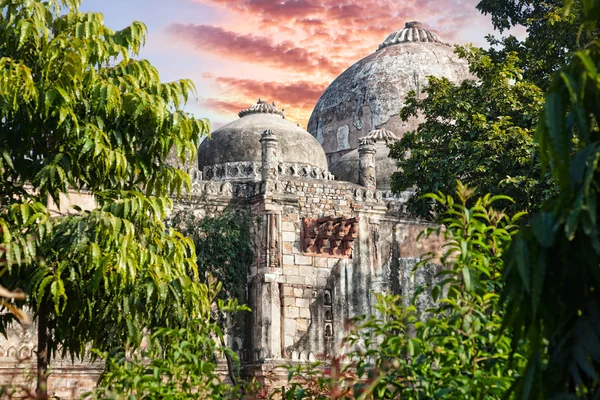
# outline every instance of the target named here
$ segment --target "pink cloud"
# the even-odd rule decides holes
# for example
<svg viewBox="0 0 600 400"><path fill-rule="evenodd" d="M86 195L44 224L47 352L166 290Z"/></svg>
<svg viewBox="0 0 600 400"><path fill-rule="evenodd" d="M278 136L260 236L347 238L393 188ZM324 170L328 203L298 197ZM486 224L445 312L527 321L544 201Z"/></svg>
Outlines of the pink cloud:
<svg viewBox="0 0 600 400"><path fill-rule="evenodd" d="M170 33L190 43L198 49L218 54L223 57L253 63L264 64L273 67L289 69L294 71L309 72L316 69L334 73L338 72L342 66L336 64L326 57L301 47L297 47L294 42L288 40L277 43L267 37L248 34L241 34L218 27L207 25L192 25L172 24L169 28Z"/></svg>
<svg viewBox="0 0 600 400"><path fill-rule="evenodd" d="M170 33L200 51L216 55L220 58L242 64L253 64L263 68L260 73L244 75L243 67L235 78L210 76L211 81L218 92L219 100L213 98L204 100L204 106L234 116L240 110L256 102L257 97L275 102L281 107L285 107L290 119L294 118L304 126L315 103L329 82L354 63L376 50L381 42L391 33L403 28L406 21L421 20L425 27L438 33L444 41L451 43L460 38L464 41L482 44L484 35L492 30L489 18L480 14L475 7L479 0L408 0L401 2L394 0L372 0L368 1L350 0L189 0L220 8L234 13L220 22L220 26L172 24L169 28ZM274 71L274 77L269 76L265 69ZM482 30L479 38L470 36Z"/></svg>

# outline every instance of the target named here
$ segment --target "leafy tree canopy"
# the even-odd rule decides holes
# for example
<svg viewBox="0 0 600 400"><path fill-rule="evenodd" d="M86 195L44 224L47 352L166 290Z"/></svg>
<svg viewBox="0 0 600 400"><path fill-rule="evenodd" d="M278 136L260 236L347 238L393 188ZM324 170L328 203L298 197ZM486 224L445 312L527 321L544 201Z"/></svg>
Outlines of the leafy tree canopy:
<svg viewBox="0 0 600 400"><path fill-rule="evenodd" d="M139 353L127 357L123 352L117 357L108 358L108 367L102 377L99 385L91 396L95 399L194 399L233 399L242 398L242 386L224 381L217 371L217 362L222 355L226 354L238 361L234 352L222 345L223 339L223 332L220 325L210 318L215 308L229 314L248 309L238 305L235 299L227 301L217 300L217 296L223 285L211 276L207 276L207 283L200 286L210 300L202 309L202 313L195 322L195 326L187 329L157 328L149 337L148 346Z"/></svg>
<svg viewBox="0 0 600 400"><path fill-rule="evenodd" d="M496 60L502 60L513 52L517 52L520 60L519 64L523 70L524 76L526 80L533 82L545 90L549 87L551 74L567 63L572 53L581 47L578 40L582 33L581 29L582 23L591 20L585 17L585 7L590 7L594 4L599 4L598 0L593 0L589 2L566 2L562 0L549 0L545 1L531 0L481 0L476 7L484 14L490 15L495 28L502 32L512 27L519 26L526 28L527 35L525 39L519 40L513 35L498 38L490 35L487 40L497 47L490 49L490 53ZM583 34L597 37L600 31L594 29Z"/></svg>
<svg viewBox="0 0 600 400"><path fill-rule="evenodd" d="M429 86L424 90L428 97L419 101L415 92L410 93L406 101L407 106L400 112L403 119L422 114L425 118L416 131L407 133L391 149L390 156L397 160L399 170L392 175L392 190L399 191L415 187L416 193L410 201L409 208L414 214L426 217L436 206L426 199L420 198L423 193L436 192L452 193L457 178L478 189L480 193L505 194L514 199L515 203L505 203L513 212L536 209L546 196L551 187L537 162L533 160L535 149L533 134L543 102L543 93L537 86L523 80L522 71L518 66L518 58L513 54L502 62L496 62L483 50L476 48L457 48L458 55L469 60L471 71L478 80L467 80L457 85L444 78L429 77Z"/></svg>
<svg viewBox="0 0 600 400"><path fill-rule="evenodd" d="M596 39L583 50L576 52L569 63L554 74L536 134L542 161L546 161L560 191L547 202L541 212L532 217L531 225L522 230L512 243L507 262L504 297L507 303L507 312L504 323L516 337L529 340L528 364L514 389L517 397L523 399L568 398L598 398L600 394L600 235L598 223L598 206L600 178L600 131L598 124L600 117L600 42ZM582 1L587 16L599 16L600 8L594 1Z"/></svg>
<svg viewBox="0 0 600 400"><path fill-rule="evenodd" d="M208 300L194 281L197 271L193 242L174 230L165 228L163 221L172 204L167 196L178 193L191 183L188 175L165 162L172 148L181 163L194 155L201 135L208 133L208 121L196 119L182 110L195 88L189 79L162 84L157 70L147 61L135 58L145 40L146 27L139 21L120 31L114 31L105 26L102 14L78 12L79 0L1 0L0 5L0 189L1 267L2 285L10 290L21 288L27 293L27 303L38 317L38 361L41 393L45 390L45 371L49 355L60 348L64 354L81 355L89 343L102 351L140 343L142 329L149 326L179 326L199 314L200 305ZM95 198L97 207L89 211L66 214L51 214L47 206L48 199L59 205L65 195L82 190ZM0 330L4 332L13 315L1 314Z"/></svg>

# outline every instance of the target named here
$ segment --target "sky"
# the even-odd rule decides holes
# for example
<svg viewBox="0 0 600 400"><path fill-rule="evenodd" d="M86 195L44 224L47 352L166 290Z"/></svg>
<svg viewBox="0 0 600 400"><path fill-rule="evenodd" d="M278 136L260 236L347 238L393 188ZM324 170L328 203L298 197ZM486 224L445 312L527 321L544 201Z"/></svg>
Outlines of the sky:
<svg viewBox="0 0 600 400"><path fill-rule="evenodd" d="M475 8L478 0L175 0L83 0L82 10L104 13L106 25L115 30L124 28L134 21L142 21L148 26L148 38L140 56L149 60L158 70L163 82L186 78L194 82L198 91L197 100L186 105L186 110L198 117L209 119L214 129L237 118L237 112L255 103L259 97L285 109L287 119L305 128L314 105L329 83L355 62L372 53L389 34L403 28L406 21L421 21L425 28L437 32L446 43L485 45L485 35L493 32L490 17L481 15Z"/></svg>

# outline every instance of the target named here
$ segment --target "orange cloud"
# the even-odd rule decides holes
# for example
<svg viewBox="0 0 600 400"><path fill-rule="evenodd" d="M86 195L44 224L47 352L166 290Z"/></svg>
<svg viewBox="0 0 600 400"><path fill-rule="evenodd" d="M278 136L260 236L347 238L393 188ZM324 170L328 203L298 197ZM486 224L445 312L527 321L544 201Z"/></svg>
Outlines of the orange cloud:
<svg viewBox="0 0 600 400"><path fill-rule="evenodd" d="M169 32L200 51L217 55L218 57L238 63L254 64L263 68L260 73L244 74L244 68L238 68L240 75L234 77L211 77L219 98L208 99L202 104L213 110L225 112L232 117L241 109L253 104L258 97L286 108L288 118L305 126L314 105L330 81L354 63L376 50L381 42L391 33L402 28L407 21L421 20L426 28L436 31L446 42L453 42L459 37L481 44L486 33L491 32L489 17L481 16L474 6L481 0L408 0L401 2L394 0L189 0L234 12L220 22L220 26L172 24L169 28ZM480 38L470 38L471 32L482 30ZM274 71L275 77L267 76L266 68Z"/></svg>
<svg viewBox="0 0 600 400"><path fill-rule="evenodd" d="M318 70L334 73L338 72L342 66L338 65L327 58L304 48L298 47L291 41L284 41L277 43L266 37L247 34L240 34L218 27L207 25L190 25L174 24L169 27L170 33L193 44L196 48L218 54L223 57L254 63L264 64L272 67L288 69L294 71L307 72Z"/></svg>
<svg viewBox="0 0 600 400"><path fill-rule="evenodd" d="M223 98L230 98L235 99L230 101L213 99L208 99L202 103L206 107L219 112L226 112L234 119L237 112L255 103L258 98L269 101L275 102L278 107L285 109L287 118L303 127L307 126L308 120L315 104L328 85L327 82L318 83L307 81L298 81L286 83L263 81L248 79L242 79L230 77L216 77L211 74L204 74L204 78L210 79L218 86Z"/></svg>

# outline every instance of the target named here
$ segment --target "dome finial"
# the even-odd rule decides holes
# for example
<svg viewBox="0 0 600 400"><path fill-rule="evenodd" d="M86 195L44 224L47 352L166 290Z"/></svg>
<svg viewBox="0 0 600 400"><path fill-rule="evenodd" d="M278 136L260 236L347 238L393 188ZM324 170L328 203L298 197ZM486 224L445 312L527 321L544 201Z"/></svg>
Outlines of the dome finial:
<svg viewBox="0 0 600 400"><path fill-rule="evenodd" d="M405 28L412 28L419 29L423 29L423 24L420 22L416 21L412 21L410 22L406 22L405 24Z"/></svg>
<svg viewBox="0 0 600 400"><path fill-rule="evenodd" d="M361 138L359 138L359 142L364 141L373 143L380 141L385 141L385 143L395 142L400 139L392 132L383 128L379 128L371 131L365 136Z"/></svg>
<svg viewBox="0 0 600 400"><path fill-rule="evenodd" d="M273 101L272 105L265 101L262 101L259 97L257 104L253 105L246 109L242 110L237 114L240 118L250 114L255 114L259 113L280 115L281 117L285 118L285 114L284 114L283 110L278 110Z"/></svg>
<svg viewBox="0 0 600 400"><path fill-rule="evenodd" d="M405 22L405 26L403 29L389 35L379 47L378 50L393 45L410 42L430 42L444 44L437 34L424 28L422 23L418 21Z"/></svg>

